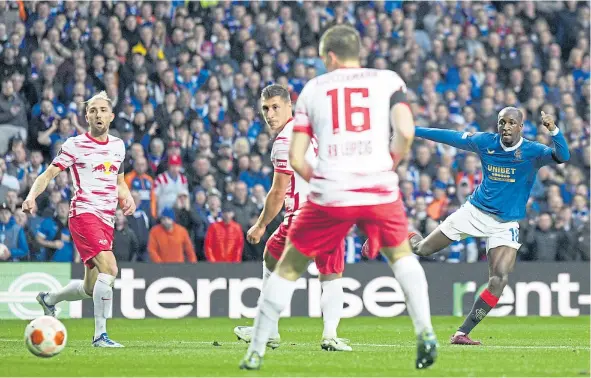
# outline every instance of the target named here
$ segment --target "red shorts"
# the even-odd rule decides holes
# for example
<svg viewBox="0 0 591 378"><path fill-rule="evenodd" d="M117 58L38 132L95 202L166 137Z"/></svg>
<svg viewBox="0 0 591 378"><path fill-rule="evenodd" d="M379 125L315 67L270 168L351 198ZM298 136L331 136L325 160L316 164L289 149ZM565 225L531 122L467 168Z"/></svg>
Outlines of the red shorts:
<svg viewBox="0 0 591 378"><path fill-rule="evenodd" d="M110 251L112 248L114 229L102 221L96 216L90 213L85 213L69 218L69 227L74 244L84 264L90 268L95 267L91 260L102 251Z"/></svg>
<svg viewBox="0 0 591 378"><path fill-rule="evenodd" d="M333 274L341 274L344 270L344 259L345 247L343 237L340 244L334 249L332 253L328 253L321 256L316 257L315 262L319 272L324 275ZM289 228L283 222L276 230L268 240L266 245L268 253L277 260L279 260L283 253L288 235Z"/></svg>
<svg viewBox="0 0 591 378"><path fill-rule="evenodd" d="M291 226L288 235L295 247L304 255L318 259L322 259L331 254L336 250L354 224L364 231L369 240L369 253L372 257L383 247L396 247L403 243L408 237L408 223L401 199L392 203L376 205L341 207L330 207L318 205L308 201L303 207L299 215Z"/></svg>

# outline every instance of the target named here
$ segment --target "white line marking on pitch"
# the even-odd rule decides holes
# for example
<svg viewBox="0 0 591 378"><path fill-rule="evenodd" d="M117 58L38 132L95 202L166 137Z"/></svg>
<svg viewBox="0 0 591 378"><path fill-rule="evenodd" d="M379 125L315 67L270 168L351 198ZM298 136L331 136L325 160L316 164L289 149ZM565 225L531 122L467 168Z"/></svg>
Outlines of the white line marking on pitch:
<svg viewBox="0 0 591 378"><path fill-rule="evenodd" d="M474 349L533 349L541 350L564 349L587 350L591 349L589 346L556 346L552 345L546 346L530 346L524 345L520 346L516 345L484 345L480 348L471 348ZM373 347L382 347L405 348L414 348L417 346L409 344L382 344L360 343L351 343L350 346ZM169 346L176 343L180 344L211 345L214 341L169 341L163 342L153 341L147 343L151 343ZM284 345L285 347L302 346L316 346L316 343L294 343L287 341ZM234 341L230 342L218 341L222 345L246 345L246 343L239 341ZM0 342L24 342L20 339L6 339L0 338ZM130 340L120 340L123 342L130 342ZM136 341L140 343L144 341Z"/></svg>

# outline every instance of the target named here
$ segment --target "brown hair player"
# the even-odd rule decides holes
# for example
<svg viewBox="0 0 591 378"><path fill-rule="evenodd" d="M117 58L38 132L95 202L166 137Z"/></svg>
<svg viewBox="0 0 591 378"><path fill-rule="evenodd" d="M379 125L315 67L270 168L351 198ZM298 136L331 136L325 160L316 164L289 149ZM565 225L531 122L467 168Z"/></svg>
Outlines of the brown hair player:
<svg viewBox="0 0 591 378"><path fill-rule="evenodd" d="M113 232L115 211L119 203L125 215L131 215L135 210L135 205L124 179L123 166L126 151L122 140L108 134L109 127L114 118L112 103L104 90L86 101L86 119L89 125L89 132L67 139L60 151L46 171L37 178L22 206L24 212L34 212L36 208L36 199L46 188L51 180L64 170L69 168L75 189L70 208L69 227L74 244L85 266L84 281L74 280L60 290L53 292L42 292L36 297L46 315L56 316L56 304L65 301L75 301L92 297L94 302L95 330L92 345L96 347L122 347L122 345L110 339L106 331L106 319L111 317L112 310L113 286L118 270L116 259L112 251Z"/></svg>
<svg viewBox="0 0 591 378"><path fill-rule="evenodd" d="M320 53L329 73L308 81L297 100L289 157L292 169L311 185L308 200L290 228L286 247L274 271L263 288L251 342L239 368L252 370L260 369L267 342L283 310L290 304L298 278L304 273L311 259L323 259L332 255L354 224L360 227L371 240L370 254L377 254L379 250L386 256L396 278L404 292L417 337L417 357L415 363L416 369L423 369L433 364L436 358L437 342L431 325L428 287L423 269L412 251L407 239L408 225L398 188L398 178L393 169L404 155L408 152L414 136L414 120L406 101L406 84L394 71L360 68L360 38L356 30L350 26L338 25L330 28L323 35L320 42ZM318 165L313 168L305 157L313 136L318 140ZM390 142L392 132L396 137Z"/></svg>
<svg viewBox="0 0 591 378"><path fill-rule="evenodd" d="M279 213L285 203L285 216L283 222L268 240L264 252L263 275L263 287L265 286L284 250L289 229L306 202L309 191L309 184L293 170L289 162L289 147L293 131L292 106L288 90L275 83L264 88L261 95L263 116L271 131L276 134L271 153L271 158L274 168L274 174L272 186L266 198L264 207L255 225L251 227L247 234L248 243L258 244L268 225ZM324 326L321 344L322 349L332 351L352 351L346 339L337 338L337 330L344 304L344 296L341 277L344 270L344 243L340 243L335 251L324 259L316 259L316 265L319 271L319 279L322 285L321 304ZM254 327L238 326L233 331L239 339L250 343ZM278 348L280 341L277 323L266 345L272 348ZM315 164L316 159L316 147L310 144L306 153L306 158Z"/></svg>

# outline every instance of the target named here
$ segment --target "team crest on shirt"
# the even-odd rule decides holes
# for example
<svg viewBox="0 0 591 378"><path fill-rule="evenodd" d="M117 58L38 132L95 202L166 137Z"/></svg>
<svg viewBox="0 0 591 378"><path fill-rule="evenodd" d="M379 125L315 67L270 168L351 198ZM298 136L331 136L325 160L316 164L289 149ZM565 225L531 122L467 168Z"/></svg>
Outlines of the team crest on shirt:
<svg viewBox="0 0 591 378"><path fill-rule="evenodd" d="M519 148L515 151L514 156L514 161L522 161L522 152L520 148Z"/></svg>
<svg viewBox="0 0 591 378"><path fill-rule="evenodd" d="M94 173L97 172L101 172L107 175L113 174L117 174L119 170L117 166L110 162L102 162L104 163L93 164L92 172Z"/></svg>

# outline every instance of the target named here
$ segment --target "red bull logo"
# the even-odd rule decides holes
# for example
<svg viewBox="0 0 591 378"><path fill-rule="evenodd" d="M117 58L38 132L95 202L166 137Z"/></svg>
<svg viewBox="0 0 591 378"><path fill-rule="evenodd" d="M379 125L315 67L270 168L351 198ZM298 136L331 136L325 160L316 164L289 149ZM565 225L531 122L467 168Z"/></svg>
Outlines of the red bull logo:
<svg viewBox="0 0 591 378"><path fill-rule="evenodd" d="M93 167L92 172L101 172L107 175L113 174L117 174L118 172L118 167L113 164L109 162L105 162L96 165Z"/></svg>

